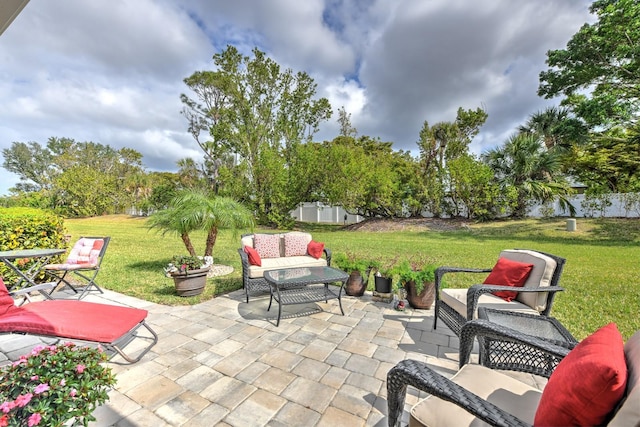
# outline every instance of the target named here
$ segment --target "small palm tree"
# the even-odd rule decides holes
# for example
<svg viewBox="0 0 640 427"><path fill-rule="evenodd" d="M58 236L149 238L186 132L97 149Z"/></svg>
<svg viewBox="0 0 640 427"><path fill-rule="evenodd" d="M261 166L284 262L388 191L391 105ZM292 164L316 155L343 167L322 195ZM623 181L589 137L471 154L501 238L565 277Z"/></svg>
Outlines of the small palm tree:
<svg viewBox="0 0 640 427"><path fill-rule="evenodd" d="M569 210L572 216L576 211L566 197L571 194L572 190L561 174L561 163L558 151L544 149L542 144L536 135L520 133L513 136L501 147L490 150L483 155L483 160L492 168L499 183L505 189L510 187L516 190L517 197L512 216L517 217L524 217L531 202L536 201L544 203L558 197L562 207Z"/></svg>
<svg viewBox="0 0 640 427"><path fill-rule="evenodd" d="M213 195L203 190L195 189L186 189L180 191L170 202L168 208L157 212L150 216L147 223L149 228L161 230L162 234L171 233L179 235L190 255L196 256L195 250L188 233L198 230L206 230L207 234L204 256L212 256L219 229L226 228L235 230L242 228L254 229L254 219L252 214L245 206L230 198Z"/></svg>

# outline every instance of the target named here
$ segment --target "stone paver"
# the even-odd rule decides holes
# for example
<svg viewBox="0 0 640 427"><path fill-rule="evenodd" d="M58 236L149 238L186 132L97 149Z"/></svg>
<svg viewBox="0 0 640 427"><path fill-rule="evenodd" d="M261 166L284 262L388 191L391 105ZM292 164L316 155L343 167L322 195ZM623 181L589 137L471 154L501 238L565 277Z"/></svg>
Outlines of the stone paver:
<svg viewBox="0 0 640 427"><path fill-rule="evenodd" d="M109 364L116 376L117 386L109 394L111 400L93 413L98 418L90 427L201 426L373 426L386 425L386 373L400 360L410 358L427 362L445 376L452 376L458 369L458 338L442 324L432 332L433 310L407 310L403 312L394 311L389 304L372 301L370 293L360 298L343 296L344 317L340 313L336 302L284 307L286 316L276 328L273 310L267 312L268 296L252 296L248 304L242 290L191 306L167 307L124 296L107 290L104 295L91 295L91 301L142 307L149 311L148 322L160 336L159 343L139 362L133 365ZM16 359L43 341L33 337L0 335L0 364ZM520 374L518 378L540 388L547 384L544 378ZM406 409L426 395L409 387ZM409 422L406 410L401 420Z"/></svg>

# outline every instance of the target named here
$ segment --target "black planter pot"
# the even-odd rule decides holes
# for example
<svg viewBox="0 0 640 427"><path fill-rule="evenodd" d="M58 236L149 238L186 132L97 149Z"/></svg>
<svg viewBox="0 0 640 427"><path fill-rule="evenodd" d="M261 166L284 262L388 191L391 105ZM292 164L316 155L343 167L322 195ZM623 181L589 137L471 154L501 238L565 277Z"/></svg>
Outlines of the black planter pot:
<svg viewBox="0 0 640 427"><path fill-rule="evenodd" d="M380 276L374 276L375 280L375 291L379 293L391 293L392 285L392 278L388 278Z"/></svg>

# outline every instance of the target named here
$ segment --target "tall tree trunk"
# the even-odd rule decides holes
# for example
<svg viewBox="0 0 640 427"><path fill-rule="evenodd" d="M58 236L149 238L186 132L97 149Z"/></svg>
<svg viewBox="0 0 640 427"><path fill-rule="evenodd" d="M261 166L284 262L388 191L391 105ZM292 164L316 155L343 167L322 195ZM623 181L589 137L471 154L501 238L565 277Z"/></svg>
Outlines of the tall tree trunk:
<svg viewBox="0 0 640 427"><path fill-rule="evenodd" d="M189 236L188 233L181 233L181 238L187 250L191 256L197 256Z"/></svg>

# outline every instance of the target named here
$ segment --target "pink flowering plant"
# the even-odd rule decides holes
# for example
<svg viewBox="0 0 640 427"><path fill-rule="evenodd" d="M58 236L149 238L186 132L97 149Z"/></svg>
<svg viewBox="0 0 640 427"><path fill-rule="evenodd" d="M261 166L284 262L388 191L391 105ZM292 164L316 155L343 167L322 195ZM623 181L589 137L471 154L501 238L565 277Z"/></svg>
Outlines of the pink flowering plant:
<svg viewBox="0 0 640 427"><path fill-rule="evenodd" d="M11 426L61 426L73 418L73 426L87 426L90 421L96 421L92 414L96 407L109 399L107 392L116 382L110 368L101 365L107 358L101 348L81 347L71 343L66 343L55 346L38 346L14 363L0 367L0 427Z"/></svg>

